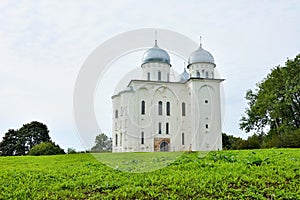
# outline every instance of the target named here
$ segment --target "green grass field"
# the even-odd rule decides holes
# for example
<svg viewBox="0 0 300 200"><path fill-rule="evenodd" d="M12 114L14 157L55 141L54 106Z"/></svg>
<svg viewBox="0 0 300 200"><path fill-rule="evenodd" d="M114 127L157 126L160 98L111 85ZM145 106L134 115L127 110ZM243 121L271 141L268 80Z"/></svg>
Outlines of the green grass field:
<svg viewBox="0 0 300 200"><path fill-rule="evenodd" d="M79 154L33 157L29 156L15 157L0 157L0 199L168 199L296 199L300 199L300 149L269 149L267 150L221 151L202 154L196 152L183 154L171 153L153 155L153 153L99 154ZM102 164L98 160L109 163L112 168ZM150 171L143 173L132 173L127 171L137 172ZM178 158L175 162L171 162L174 158Z"/></svg>

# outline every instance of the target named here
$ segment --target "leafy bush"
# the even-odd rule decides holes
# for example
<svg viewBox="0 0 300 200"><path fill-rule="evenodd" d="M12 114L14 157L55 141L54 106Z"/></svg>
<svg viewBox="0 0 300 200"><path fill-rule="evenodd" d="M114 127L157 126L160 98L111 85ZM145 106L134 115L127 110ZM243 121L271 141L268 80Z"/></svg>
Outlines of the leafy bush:
<svg viewBox="0 0 300 200"><path fill-rule="evenodd" d="M40 155L50 155L65 154L64 150L59 147L59 146L52 142L43 142L31 148L29 152L29 155L39 156Z"/></svg>
<svg viewBox="0 0 300 200"><path fill-rule="evenodd" d="M77 153L75 149L73 148L68 148L67 151L68 154L76 154Z"/></svg>
<svg viewBox="0 0 300 200"><path fill-rule="evenodd" d="M243 141L239 144L238 149L260 149L261 147L262 140L261 140L260 136L259 136L255 134L249 137L248 138L248 139Z"/></svg>

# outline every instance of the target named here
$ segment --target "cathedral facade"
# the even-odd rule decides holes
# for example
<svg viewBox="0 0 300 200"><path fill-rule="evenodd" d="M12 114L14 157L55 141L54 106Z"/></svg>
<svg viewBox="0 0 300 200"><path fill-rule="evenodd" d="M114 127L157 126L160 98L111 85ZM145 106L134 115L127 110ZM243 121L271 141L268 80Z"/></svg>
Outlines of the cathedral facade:
<svg viewBox="0 0 300 200"><path fill-rule="evenodd" d="M139 80L131 80L125 89L112 96L113 112L112 134L113 142L113 152L144 152L167 151L199 151L222 150L220 90L220 83L224 80L215 78L214 71L216 66L212 55L207 51L203 49L201 43L198 49L192 52L188 60L187 69L174 80L170 80L171 66L170 57L168 53L157 45L157 41L155 41L155 45L144 53L141 64L142 76Z"/></svg>

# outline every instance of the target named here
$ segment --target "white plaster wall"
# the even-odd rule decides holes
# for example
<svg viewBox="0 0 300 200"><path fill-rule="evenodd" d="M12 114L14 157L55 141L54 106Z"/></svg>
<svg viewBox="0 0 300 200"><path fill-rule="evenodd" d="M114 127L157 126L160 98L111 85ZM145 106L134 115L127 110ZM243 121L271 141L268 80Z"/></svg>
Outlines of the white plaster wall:
<svg viewBox="0 0 300 200"><path fill-rule="evenodd" d="M157 63L153 62L155 63L146 63L141 66L143 70L143 75L142 79L144 80L148 80L148 73L150 73L150 81L158 81L158 71L162 72L161 73L161 80L159 81L169 81L170 75L170 65L165 63Z"/></svg>
<svg viewBox="0 0 300 200"><path fill-rule="evenodd" d="M221 126L220 91L219 87L221 80L209 78L210 79L190 79L187 83L171 82L161 82L157 81L157 72L159 69L162 73L162 81L168 81L166 76L170 71L170 65L159 63L147 63L142 66L144 74L143 80L132 80L129 85L134 90L122 92L112 97L113 107L113 112L118 109L119 115L117 120L113 114L113 152L154 151L154 138L170 138L170 151L182 151L191 149L195 151L204 150L213 150L222 149ZM205 69L213 74L214 64L202 64L196 65L190 65L190 72L195 74L195 70ZM158 116L158 101L163 101L163 116ZM166 116L166 104L169 100L171 104L171 112L170 116ZM145 100L146 106L145 115L141 115L141 102ZM154 76L151 76L152 82L145 81L148 72L152 72ZM186 108L186 115L182 117L182 102L185 102ZM158 134L158 123L162 122L162 134ZM169 124L169 134L167 135L165 131L165 125L167 121ZM141 144L141 132L144 131L144 144ZM118 146L115 145L115 134L118 134ZM184 145L182 145L182 132L184 135ZM206 99L209 103L204 103ZM208 123L208 128L205 127Z"/></svg>
<svg viewBox="0 0 300 200"><path fill-rule="evenodd" d="M189 66L189 71L192 78L197 78L197 72L201 73L200 74L200 78L207 78L213 79L214 77L214 69L215 65L210 63L196 63ZM206 75L206 73L208 73L208 78Z"/></svg>
<svg viewBox="0 0 300 200"><path fill-rule="evenodd" d="M221 136L221 120L220 97L220 93L219 86L220 80L214 79L192 79L189 84L191 88L193 98L192 99L192 109L194 112L192 115L191 123L193 139L192 144L192 149L196 151L201 150L215 150L222 149ZM205 127L207 123L208 127Z"/></svg>

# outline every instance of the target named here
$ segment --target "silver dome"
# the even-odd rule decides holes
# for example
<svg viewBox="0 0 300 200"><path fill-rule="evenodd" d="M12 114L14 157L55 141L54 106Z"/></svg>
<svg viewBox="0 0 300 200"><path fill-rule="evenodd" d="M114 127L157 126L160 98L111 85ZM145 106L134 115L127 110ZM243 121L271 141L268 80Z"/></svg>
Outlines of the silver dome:
<svg viewBox="0 0 300 200"><path fill-rule="evenodd" d="M164 50L158 47L156 40L155 43L154 47L153 47L149 49L143 54L142 63L143 64L151 62L161 62L165 63L170 64L170 57L168 53Z"/></svg>
<svg viewBox="0 0 300 200"><path fill-rule="evenodd" d="M200 46L200 47L191 54L189 58L188 63L189 65L195 63L203 62L207 63L211 63L214 64L214 59L210 52L207 51L203 49L201 45Z"/></svg>
<svg viewBox="0 0 300 200"><path fill-rule="evenodd" d="M180 74L180 82L185 82L190 78L189 74L184 67L184 72Z"/></svg>

